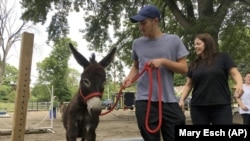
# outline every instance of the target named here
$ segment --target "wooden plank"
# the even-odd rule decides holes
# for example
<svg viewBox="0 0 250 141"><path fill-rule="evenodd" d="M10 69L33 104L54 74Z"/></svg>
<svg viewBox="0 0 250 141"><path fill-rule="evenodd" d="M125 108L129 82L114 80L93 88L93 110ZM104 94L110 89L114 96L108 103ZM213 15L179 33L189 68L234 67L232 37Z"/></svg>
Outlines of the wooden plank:
<svg viewBox="0 0 250 141"><path fill-rule="evenodd" d="M24 141L25 127L26 123L27 109L28 101L30 93L29 89L30 81L30 76L32 59L33 47L34 35L30 33L25 32L22 34L21 49L19 61L19 69L18 73L17 86L16 93L17 93L15 101L15 108L13 120L12 135L11 140L14 141Z"/></svg>
<svg viewBox="0 0 250 141"><path fill-rule="evenodd" d="M11 135L11 132L13 131L9 130L1 130L0 132L0 136L9 135Z"/></svg>

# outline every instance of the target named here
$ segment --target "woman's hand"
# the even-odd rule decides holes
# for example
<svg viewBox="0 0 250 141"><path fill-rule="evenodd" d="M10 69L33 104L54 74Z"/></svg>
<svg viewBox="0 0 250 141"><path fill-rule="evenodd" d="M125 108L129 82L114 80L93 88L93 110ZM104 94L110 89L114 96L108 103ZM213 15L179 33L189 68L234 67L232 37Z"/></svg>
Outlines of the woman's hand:
<svg viewBox="0 0 250 141"><path fill-rule="evenodd" d="M243 95L244 92L243 87L237 85L233 88L235 89L234 93L234 97L239 98Z"/></svg>
<svg viewBox="0 0 250 141"><path fill-rule="evenodd" d="M182 111L185 111L185 100L181 100L180 98L179 103L180 108L181 106Z"/></svg>

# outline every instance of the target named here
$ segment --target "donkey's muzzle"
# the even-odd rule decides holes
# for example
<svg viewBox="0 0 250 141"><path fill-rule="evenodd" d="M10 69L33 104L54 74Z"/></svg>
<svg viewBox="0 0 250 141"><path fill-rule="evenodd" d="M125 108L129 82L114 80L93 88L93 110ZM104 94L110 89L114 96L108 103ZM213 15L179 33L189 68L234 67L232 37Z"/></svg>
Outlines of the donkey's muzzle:
<svg viewBox="0 0 250 141"><path fill-rule="evenodd" d="M87 106L88 112L91 116L100 115L100 114L102 110L101 101L100 97L94 97L90 98L87 102Z"/></svg>

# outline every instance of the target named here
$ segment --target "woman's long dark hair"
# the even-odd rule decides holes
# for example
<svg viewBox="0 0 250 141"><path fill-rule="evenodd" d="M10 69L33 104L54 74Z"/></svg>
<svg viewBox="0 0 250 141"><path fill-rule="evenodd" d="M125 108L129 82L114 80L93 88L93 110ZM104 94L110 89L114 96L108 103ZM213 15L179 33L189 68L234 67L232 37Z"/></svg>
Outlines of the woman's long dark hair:
<svg viewBox="0 0 250 141"><path fill-rule="evenodd" d="M201 66L209 66L213 63L218 52L218 50L215 42L213 38L210 34L206 33L201 33L203 34L199 34L195 36L194 40L197 39L198 39L204 42L205 48L204 47L203 55L198 55L195 60L191 63L190 68L191 69L195 69Z"/></svg>

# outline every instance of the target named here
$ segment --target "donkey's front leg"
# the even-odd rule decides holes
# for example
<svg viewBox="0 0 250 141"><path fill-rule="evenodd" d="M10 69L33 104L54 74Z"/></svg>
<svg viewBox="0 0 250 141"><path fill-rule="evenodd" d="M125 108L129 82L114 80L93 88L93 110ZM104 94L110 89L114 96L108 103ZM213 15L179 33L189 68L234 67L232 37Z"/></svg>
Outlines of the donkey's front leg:
<svg viewBox="0 0 250 141"><path fill-rule="evenodd" d="M96 141L96 135L95 130L91 130L87 132L86 137L86 141ZM83 139L82 141L84 141Z"/></svg>
<svg viewBox="0 0 250 141"><path fill-rule="evenodd" d="M68 124L66 131L66 133L67 141L77 141L77 139L79 131L77 124L73 122L69 123L71 124Z"/></svg>
<svg viewBox="0 0 250 141"><path fill-rule="evenodd" d="M71 134L70 136L67 132L66 138L67 136L67 141L77 141L77 137L78 136L74 135ZM83 141L84 141L84 140L83 139Z"/></svg>

